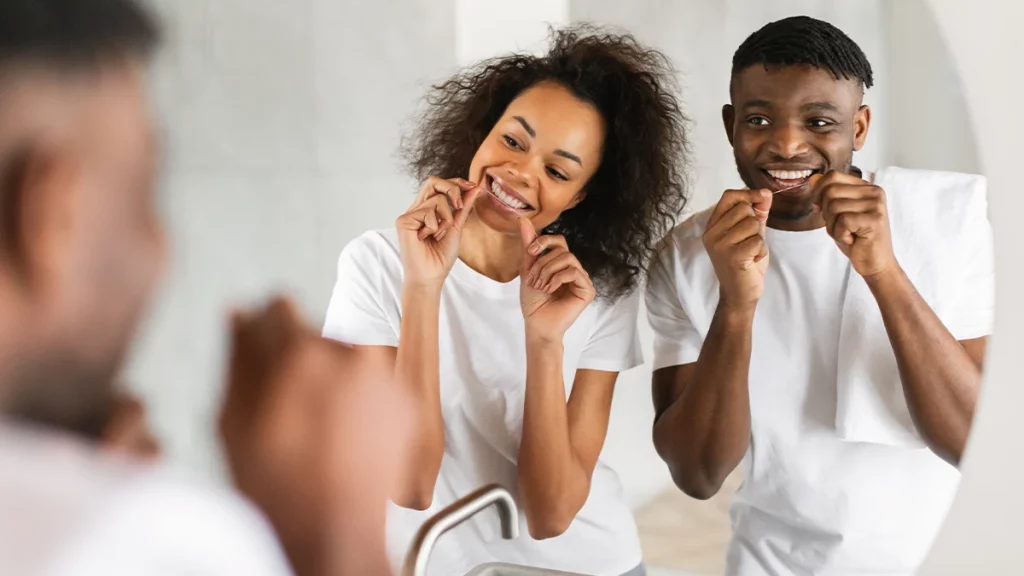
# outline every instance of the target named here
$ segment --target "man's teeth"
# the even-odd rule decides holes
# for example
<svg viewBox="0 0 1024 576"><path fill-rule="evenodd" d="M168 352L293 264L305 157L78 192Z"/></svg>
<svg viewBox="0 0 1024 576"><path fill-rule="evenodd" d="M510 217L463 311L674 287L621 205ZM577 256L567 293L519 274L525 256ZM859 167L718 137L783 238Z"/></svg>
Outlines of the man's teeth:
<svg viewBox="0 0 1024 576"><path fill-rule="evenodd" d="M772 170L768 170L767 173L777 180L804 180L809 178L813 174L813 170L788 171Z"/></svg>
<svg viewBox="0 0 1024 576"><path fill-rule="evenodd" d="M491 191L501 202L510 207L515 209L522 210L527 208L529 206L502 191L496 182L492 182Z"/></svg>

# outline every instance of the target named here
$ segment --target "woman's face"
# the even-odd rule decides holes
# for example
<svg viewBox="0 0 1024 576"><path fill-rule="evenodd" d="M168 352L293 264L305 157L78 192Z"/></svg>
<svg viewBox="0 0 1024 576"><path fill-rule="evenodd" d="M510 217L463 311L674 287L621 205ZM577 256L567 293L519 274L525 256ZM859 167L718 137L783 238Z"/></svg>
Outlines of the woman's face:
<svg viewBox="0 0 1024 576"><path fill-rule="evenodd" d="M519 235L518 217L527 216L539 231L554 222L562 212L576 205L583 199L585 186L600 164L605 131L604 121L595 107L581 100L557 83L543 82L523 91L509 106L475 154L470 169L469 180L483 184L486 192L476 200L474 214L493 230Z"/></svg>

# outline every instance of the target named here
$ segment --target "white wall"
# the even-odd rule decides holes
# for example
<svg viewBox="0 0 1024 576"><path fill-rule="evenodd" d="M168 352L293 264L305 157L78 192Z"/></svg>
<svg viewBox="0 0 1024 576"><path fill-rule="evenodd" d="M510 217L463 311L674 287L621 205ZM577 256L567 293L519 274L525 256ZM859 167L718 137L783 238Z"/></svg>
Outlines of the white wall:
<svg viewBox="0 0 1024 576"><path fill-rule="evenodd" d="M961 79L954 66L945 41L930 8L924 0L899 0L885 3L886 38L889 46L889 64L890 68L888 98L889 147L892 163L907 167L979 173L980 169L975 136L966 108Z"/></svg>
<svg viewBox="0 0 1024 576"><path fill-rule="evenodd" d="M400 169L396 154L401 127L424 91L425 79L442 76L455 67L452 0L391 0L377 3L324 0L152 0L168 22L170 38L158 64L154 84L167 134L168 166L162 201L175 252L174 264L132 366L131 377L151 404L155 422L172 458L207 472L217 471L218 457L210 426L220 391L224 349L222 320L229 305L285 287L295 294L313 322L319 322L328 303L338 254L347 241L368 228L388 227L409 203L416 188Z"/></svg>

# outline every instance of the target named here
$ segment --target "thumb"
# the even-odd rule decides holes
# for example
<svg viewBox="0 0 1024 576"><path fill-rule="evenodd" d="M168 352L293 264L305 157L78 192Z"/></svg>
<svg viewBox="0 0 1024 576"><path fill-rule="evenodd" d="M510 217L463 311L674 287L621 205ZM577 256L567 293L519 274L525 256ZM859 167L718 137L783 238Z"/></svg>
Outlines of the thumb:
<svg viewBox="0 0 1024 576"><path fill-rule="evenodd" d="M821 191L818 187L818 183L824 178L824 175L819 173L814 173L808 180L808 185L812 191L812 203L816 208L820 208L821 202Z"/></svg>
<svg viewBox="0 0 1024 576"><path fill-rule="evenodd" d="M759 221L760 225L760 233L764 235L766 227L766 223L769 216L774 197L769 191L769 193L753 203L752 206Z"/></svg>
<svg viewBox="0 0 1024 576"><path fill-rule="evenodd" d="M483 189L481 186L476 186L465 192L463 199L463 208L458 211L455 215L454 226L461 230L473 208L475 202L480 196Z"/></svg>
<svg viewBox="0 0 1024 576"><path fill-rule="evenodd" d="M523 262L522 266L524 270L528 269L537 258L531 255L528 249L531 244L538 239L538 235L532 223L528 218L521 216L519 219L523 250Z"/></svg>
<svg viewBox="0 0 1024 576"><path fill-rule="evenodd" d="M527 217L520 216L519 221L523 243L523 249L527 248L539 237L532 223Z"/></svg>

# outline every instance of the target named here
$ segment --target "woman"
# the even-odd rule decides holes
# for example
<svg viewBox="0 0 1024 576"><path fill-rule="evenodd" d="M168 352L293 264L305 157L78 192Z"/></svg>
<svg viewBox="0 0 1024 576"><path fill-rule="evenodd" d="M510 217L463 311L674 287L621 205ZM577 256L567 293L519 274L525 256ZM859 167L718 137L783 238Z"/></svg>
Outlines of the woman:
<svg viewBox="0 0 1024 576"><path fill-rule="evenodd" d="M685 204L683 115L670 90L671 71L664 57L637 44L634 39L583 27L557 31L545 56L516 55L487 61L434 88L414 138L406 149L414 173L425 182L410 209L397 220L396 230L367 233L344 248L323 334L355 345L360 352L393 365L397 380L417 398L417 442L405 463L407 480L394 493L388 532L393 555L401 557L421 522L453 501L486 484L500 483L517 495L524 532L517 540L502 541L493 513L481 514L442 537L431 560L432 574L459 575L484 562L500 561L599 575L643 574L637 531L616 474L600 461L617 373L642 364L637 335L637 290L654 243L665 233Z"/></svg>

